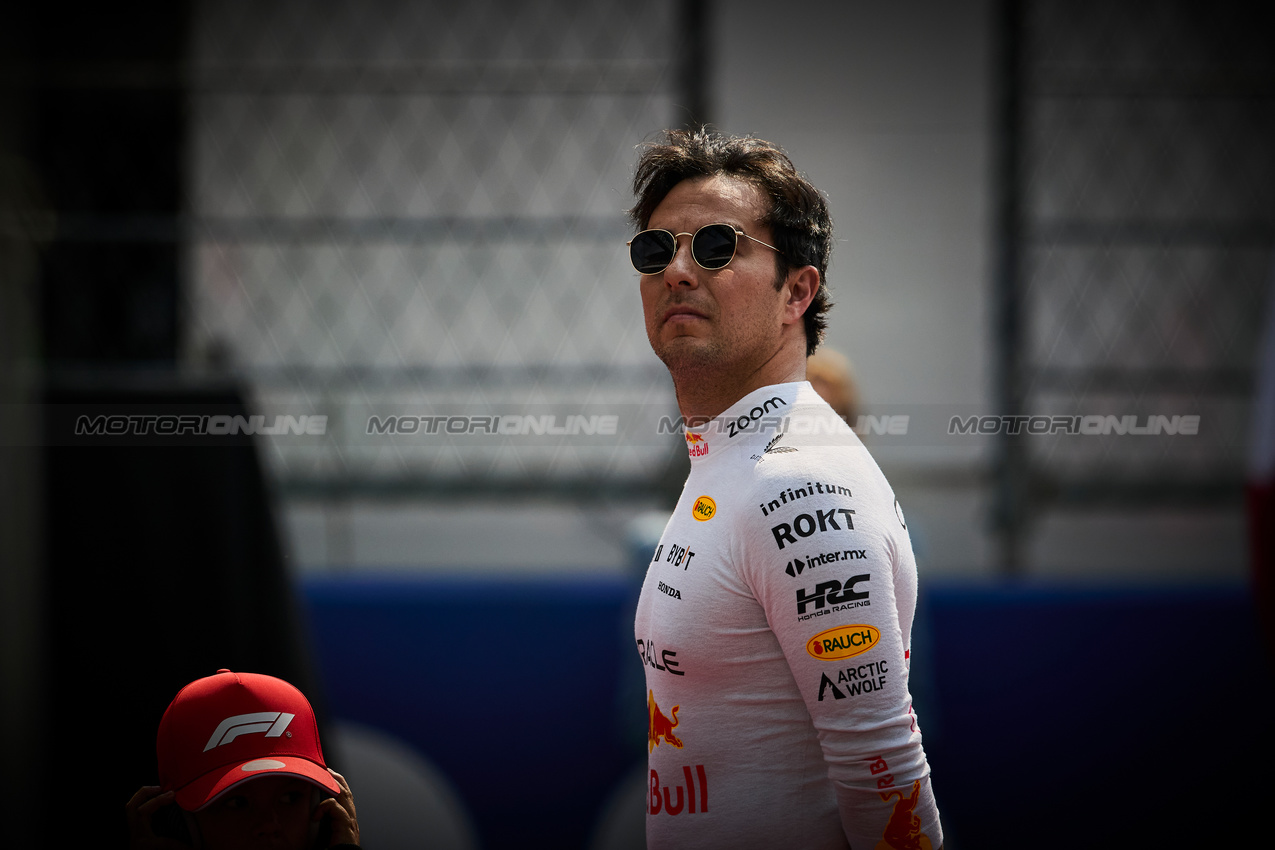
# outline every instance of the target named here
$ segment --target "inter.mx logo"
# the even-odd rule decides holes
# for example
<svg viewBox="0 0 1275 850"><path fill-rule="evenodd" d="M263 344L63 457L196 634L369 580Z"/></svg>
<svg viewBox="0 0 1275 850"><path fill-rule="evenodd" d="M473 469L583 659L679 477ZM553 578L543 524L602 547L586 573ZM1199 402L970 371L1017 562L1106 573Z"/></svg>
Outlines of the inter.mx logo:
<svg viewBox="0 0 1275 850"><path fill-rule="evenodd" d="M282 736L295 715L282 712L259 712L229 717L223 720L217 727L204 748L205 752L219 746L230 744L237 737L244 734L263 732L267 738Z"/></svg>
<svg viewBox="0 0 1275 850"><path fill-rule="evenodd" d="M837 551L809 556L805 561L795 557L788 563L784 571L790 576L795 577L799 575L807 568L811 568L828 563L843 560L866 559L866 550L859 549L857 550L849 550Z"/></svg>

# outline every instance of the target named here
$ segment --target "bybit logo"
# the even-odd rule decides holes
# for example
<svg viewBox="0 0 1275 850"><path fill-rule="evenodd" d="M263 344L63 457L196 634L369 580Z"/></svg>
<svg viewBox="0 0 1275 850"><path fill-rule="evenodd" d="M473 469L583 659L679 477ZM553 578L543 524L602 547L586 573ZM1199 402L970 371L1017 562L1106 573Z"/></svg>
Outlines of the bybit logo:
<svg viewBox="0 0 1275 850"><path fill-rule="evenodd" d="M205 752L218 746L230 744L240 735L252 733L264 732L266 738L281 737L295 714L280 712L259 712L229 717L223 720L217 727L204 748Z"/></svg>

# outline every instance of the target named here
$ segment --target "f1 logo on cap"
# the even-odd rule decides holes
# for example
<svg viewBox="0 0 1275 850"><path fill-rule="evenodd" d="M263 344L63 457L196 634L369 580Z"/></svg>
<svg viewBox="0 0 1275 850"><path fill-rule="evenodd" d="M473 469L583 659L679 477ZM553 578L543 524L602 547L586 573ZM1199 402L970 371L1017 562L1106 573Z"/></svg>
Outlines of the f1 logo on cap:
<svg viewBox="0 0 1275 850"><path fill-rule="evenodd" d="M204 749L204 753L218 746L231 743L239 735L264 731L266 738L282 736L295 714L280 712L259 712L229 717L223 720L217 727Z"/></svg>

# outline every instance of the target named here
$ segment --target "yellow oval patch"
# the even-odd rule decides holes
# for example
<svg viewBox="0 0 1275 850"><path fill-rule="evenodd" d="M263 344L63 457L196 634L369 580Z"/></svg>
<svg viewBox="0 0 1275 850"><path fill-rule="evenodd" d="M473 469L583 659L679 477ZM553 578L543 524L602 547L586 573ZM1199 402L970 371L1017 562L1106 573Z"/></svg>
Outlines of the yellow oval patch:
<svg viewBox="0 0 1275 850"><path fill-rule="evenodd" d="M809 654L816 658L834 660L856 656L872 649L880 639L880 633L877 628L864 624L857 624L838 627L821 632L807 641L806 648Z"/></svg>
<svg viewBox="0 0 1275 850"><path fill-rule="evenodd" d="M717 510L715 502L712 498L706 495L702 495L696 501L692 509L692 513L695 520L700 521L707 521L712 519Z"/></svg>

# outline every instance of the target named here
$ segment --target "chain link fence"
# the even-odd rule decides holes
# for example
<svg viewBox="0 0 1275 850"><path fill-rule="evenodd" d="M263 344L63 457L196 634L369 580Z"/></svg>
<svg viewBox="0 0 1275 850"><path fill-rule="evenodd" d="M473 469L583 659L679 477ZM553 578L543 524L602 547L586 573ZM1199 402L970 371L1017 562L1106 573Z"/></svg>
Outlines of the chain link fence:
<svg viewBox="0 0 1275 850"><path fill-rule="evenodd" d="M435 494L532 492L661 492L675 479L676 440L633 440L634 414L674 410L670 383L646 344L634 274L624 251L634 147L663 128L701 119L703 96L685 57L699 54L697 4L673 2L406 2L240 2L197 3L190 47L189 196L185 360L197 366L230 367L247 376L267 423L282 415L327 415L326 433L316 438L270 441L270 463L284 491ZM619 416L619 435L609 432L607 416Z"/></svg>
<svg viewBox="0 0 1275 850"><path fill-rule="evenodd" d="M1002 441L1001 517L1011 548L1033 514L1072 505L1213 505L1238 499L1247 443L1254 360L1275 247L1275 56L1241 3L1208 4L1191 0L1146 4L1030 0L1002 7L1003 84L1000 335L1002 403L1009 413L1072 416L1084 431ZM1198 416L1198 432L1186 436L1175 417Z"/></svg>

